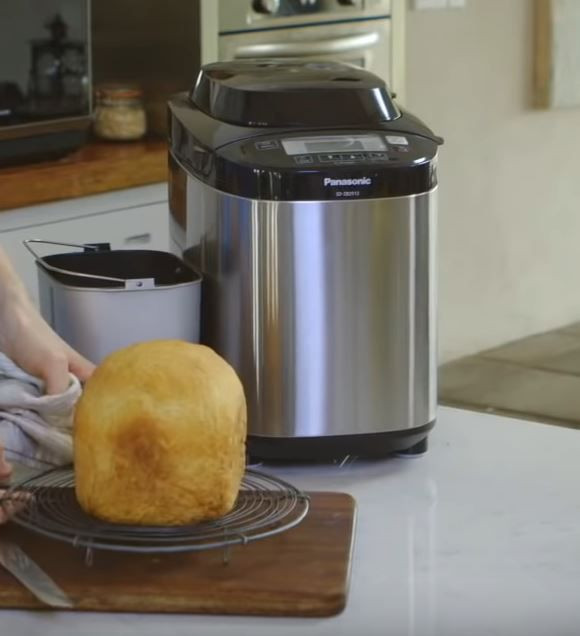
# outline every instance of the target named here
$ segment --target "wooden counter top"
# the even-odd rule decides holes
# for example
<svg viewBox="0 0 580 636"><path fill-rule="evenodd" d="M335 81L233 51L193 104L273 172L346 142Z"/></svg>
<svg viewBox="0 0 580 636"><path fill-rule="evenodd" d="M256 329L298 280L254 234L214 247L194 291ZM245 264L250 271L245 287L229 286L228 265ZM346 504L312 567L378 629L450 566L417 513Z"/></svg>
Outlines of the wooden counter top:
<svg viewBox="0 0 580 636"><path fill-rule="evenodd" d="M59 160L9 167L0 169L0 210L5 210L59 200L66 199L161 182L167 180L167 143L159 139L140 142L124 143L93 141L75 152Z"/></svg>

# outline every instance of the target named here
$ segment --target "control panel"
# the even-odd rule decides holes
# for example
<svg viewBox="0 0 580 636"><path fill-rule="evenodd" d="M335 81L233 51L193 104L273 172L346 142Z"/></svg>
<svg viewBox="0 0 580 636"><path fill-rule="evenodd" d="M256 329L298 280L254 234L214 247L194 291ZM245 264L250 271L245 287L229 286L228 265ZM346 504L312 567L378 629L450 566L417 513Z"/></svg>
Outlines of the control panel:
<svg viewBox="0 0 580 636"><path fill-rule="evenodd" d="M387 0L251 0L251 6L253 11L260 14L279 17L321 12L330 14L343 11L346 9L360 9L389 10L391 3Z"/></svg>
<svg viewBox="0 0 580 636"><path fill-rule="evenodd" d="M274 17L288 16L322 12L329 14L335 13L350 9L364 9L389 11L390 7L390 0L250 0L251 8L255 13L267 15Z"/></svg>
<svg viewBox="0 0 580 636"><path fill-rule="evenodd" d="M219 28L220 35L235 34L280 26L324 24L331 22L347 20L356 20L390 16L392 0L210 0L218 4Z"/></svg>
<svg viewBox="0 0 580 636"><path fill-rule="evenodd" d="M321 0L253 0L252 7L253 11L260 14L264 14L272 16L285 16L298 15L318 12L322 9Z"/></svg>
<svg viewBox="0 0 580 636"><path fill-rule="evenodd" d="M404 135L377 134L319 135L264 139L255 140L252 148L246 148L246 154L252 154L259 162L303 166L331 167L331 165L374 164L395 161L409 161L410 139ZM288 158L284 162L283 157Z"/></svg>
<svg viewBox="0 0 580 636"><path fill-rule="evenodd" d="M292 132L286 129L255 131L255 136L238 138L212 148L203 146L190 136L178 134L179 128L172 137L171 154L197 178L218 190L250 199L288 201L331 201L405 196L429 191L437 185L436 159L439 139L429 136L430 131L409 132L400 125L377 130L303 131ZM174 126L179 124L175 117Z"/></svg>

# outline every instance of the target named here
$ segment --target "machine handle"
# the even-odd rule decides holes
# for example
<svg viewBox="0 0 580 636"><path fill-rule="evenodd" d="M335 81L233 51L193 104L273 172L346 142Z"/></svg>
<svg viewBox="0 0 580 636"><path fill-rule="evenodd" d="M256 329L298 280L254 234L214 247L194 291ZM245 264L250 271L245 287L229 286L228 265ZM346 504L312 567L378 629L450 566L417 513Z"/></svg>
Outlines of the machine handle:
<svg viewBox="0 0 580 636"><path fill-rule="evenodd" d="M377 31L338 38L316 41L284 42L278 42L254 44L239 47L235 53L235 58L272 57L305 57L305 56L338 54L354 50L368 48L378 44L380 37Z"/></svg>

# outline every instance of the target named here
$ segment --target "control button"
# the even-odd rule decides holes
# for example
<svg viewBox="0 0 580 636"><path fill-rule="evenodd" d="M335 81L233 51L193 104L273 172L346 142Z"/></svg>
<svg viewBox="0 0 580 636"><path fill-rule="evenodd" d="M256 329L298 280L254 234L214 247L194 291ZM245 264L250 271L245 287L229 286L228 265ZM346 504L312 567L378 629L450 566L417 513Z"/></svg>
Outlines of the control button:
<svg viewBox="0 0 580 636"><path fill-rule="evenodd" d="M300 155L294 157L295 161L298 165L312 164L313 163L313 159L312 155Z"/></svg>
<svg viewBox="0 0 580 636"><path fill-rule="evenodd" d="M264 140L255 142L255 147L259 150L271 150L280 148L278 140L274 139Z"/></svg>
<svg viewBox="0 0 580 636"><path fill-rule="evenodd" d="M280 6L280 0L254 0L253 4L253 8L255 12L267 14L274 15L279 12Z"/></svg>
<svg viewBox="0 0 580 636"><path fill-rule="evenodd" d="M327 153L323 154L319 154L317 159L321 162L333 162L340 161L342 160L342 156L341 154L333 153Z"/></svg>
<svg viewBox="0 0 580 636"><path fill-rule="evenodd" d="M367 155L370 160L376 160L385 161L389 158L388 157L386 152L368 152Z"/></svg>
<svg viewBox="0 0 580 636"><path fill-rule="evenodd" d="M393 149L394 150L398 152L409 152L409 150L408 146L394 146Z"/></svg>
<svg viewBox="0 0 580 636"><path fill-rule="evenodd" d="M409 143L407 138L403 136L390 135L386 135L386 139L389 144L396 145L407 146Z"/></svg>
<svg viewBox="0 0 580 636"><path fill-rule="evenodd" d="M365 156L361 153L342 153L340 156L340 160L343 161L363 161Z"/></svg>

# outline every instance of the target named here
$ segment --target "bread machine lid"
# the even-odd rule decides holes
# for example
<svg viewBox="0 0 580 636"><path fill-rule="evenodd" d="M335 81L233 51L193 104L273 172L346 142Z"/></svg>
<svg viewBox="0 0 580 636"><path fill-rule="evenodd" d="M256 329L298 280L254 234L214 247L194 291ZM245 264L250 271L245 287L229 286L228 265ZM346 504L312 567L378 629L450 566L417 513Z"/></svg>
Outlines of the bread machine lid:
<svg viewBox="0 0 580 636"><path fill-rule="evenodd" d="M260 127L308 127L319 126L330 127L359 126L363 124L369 126L395 120L401 116L384 81L372 74L357 67L342 63L321 61L306 62L297 60L246 60L210 64L203 67L189 97L194 106L214 119L239 126Z"/></svg>

